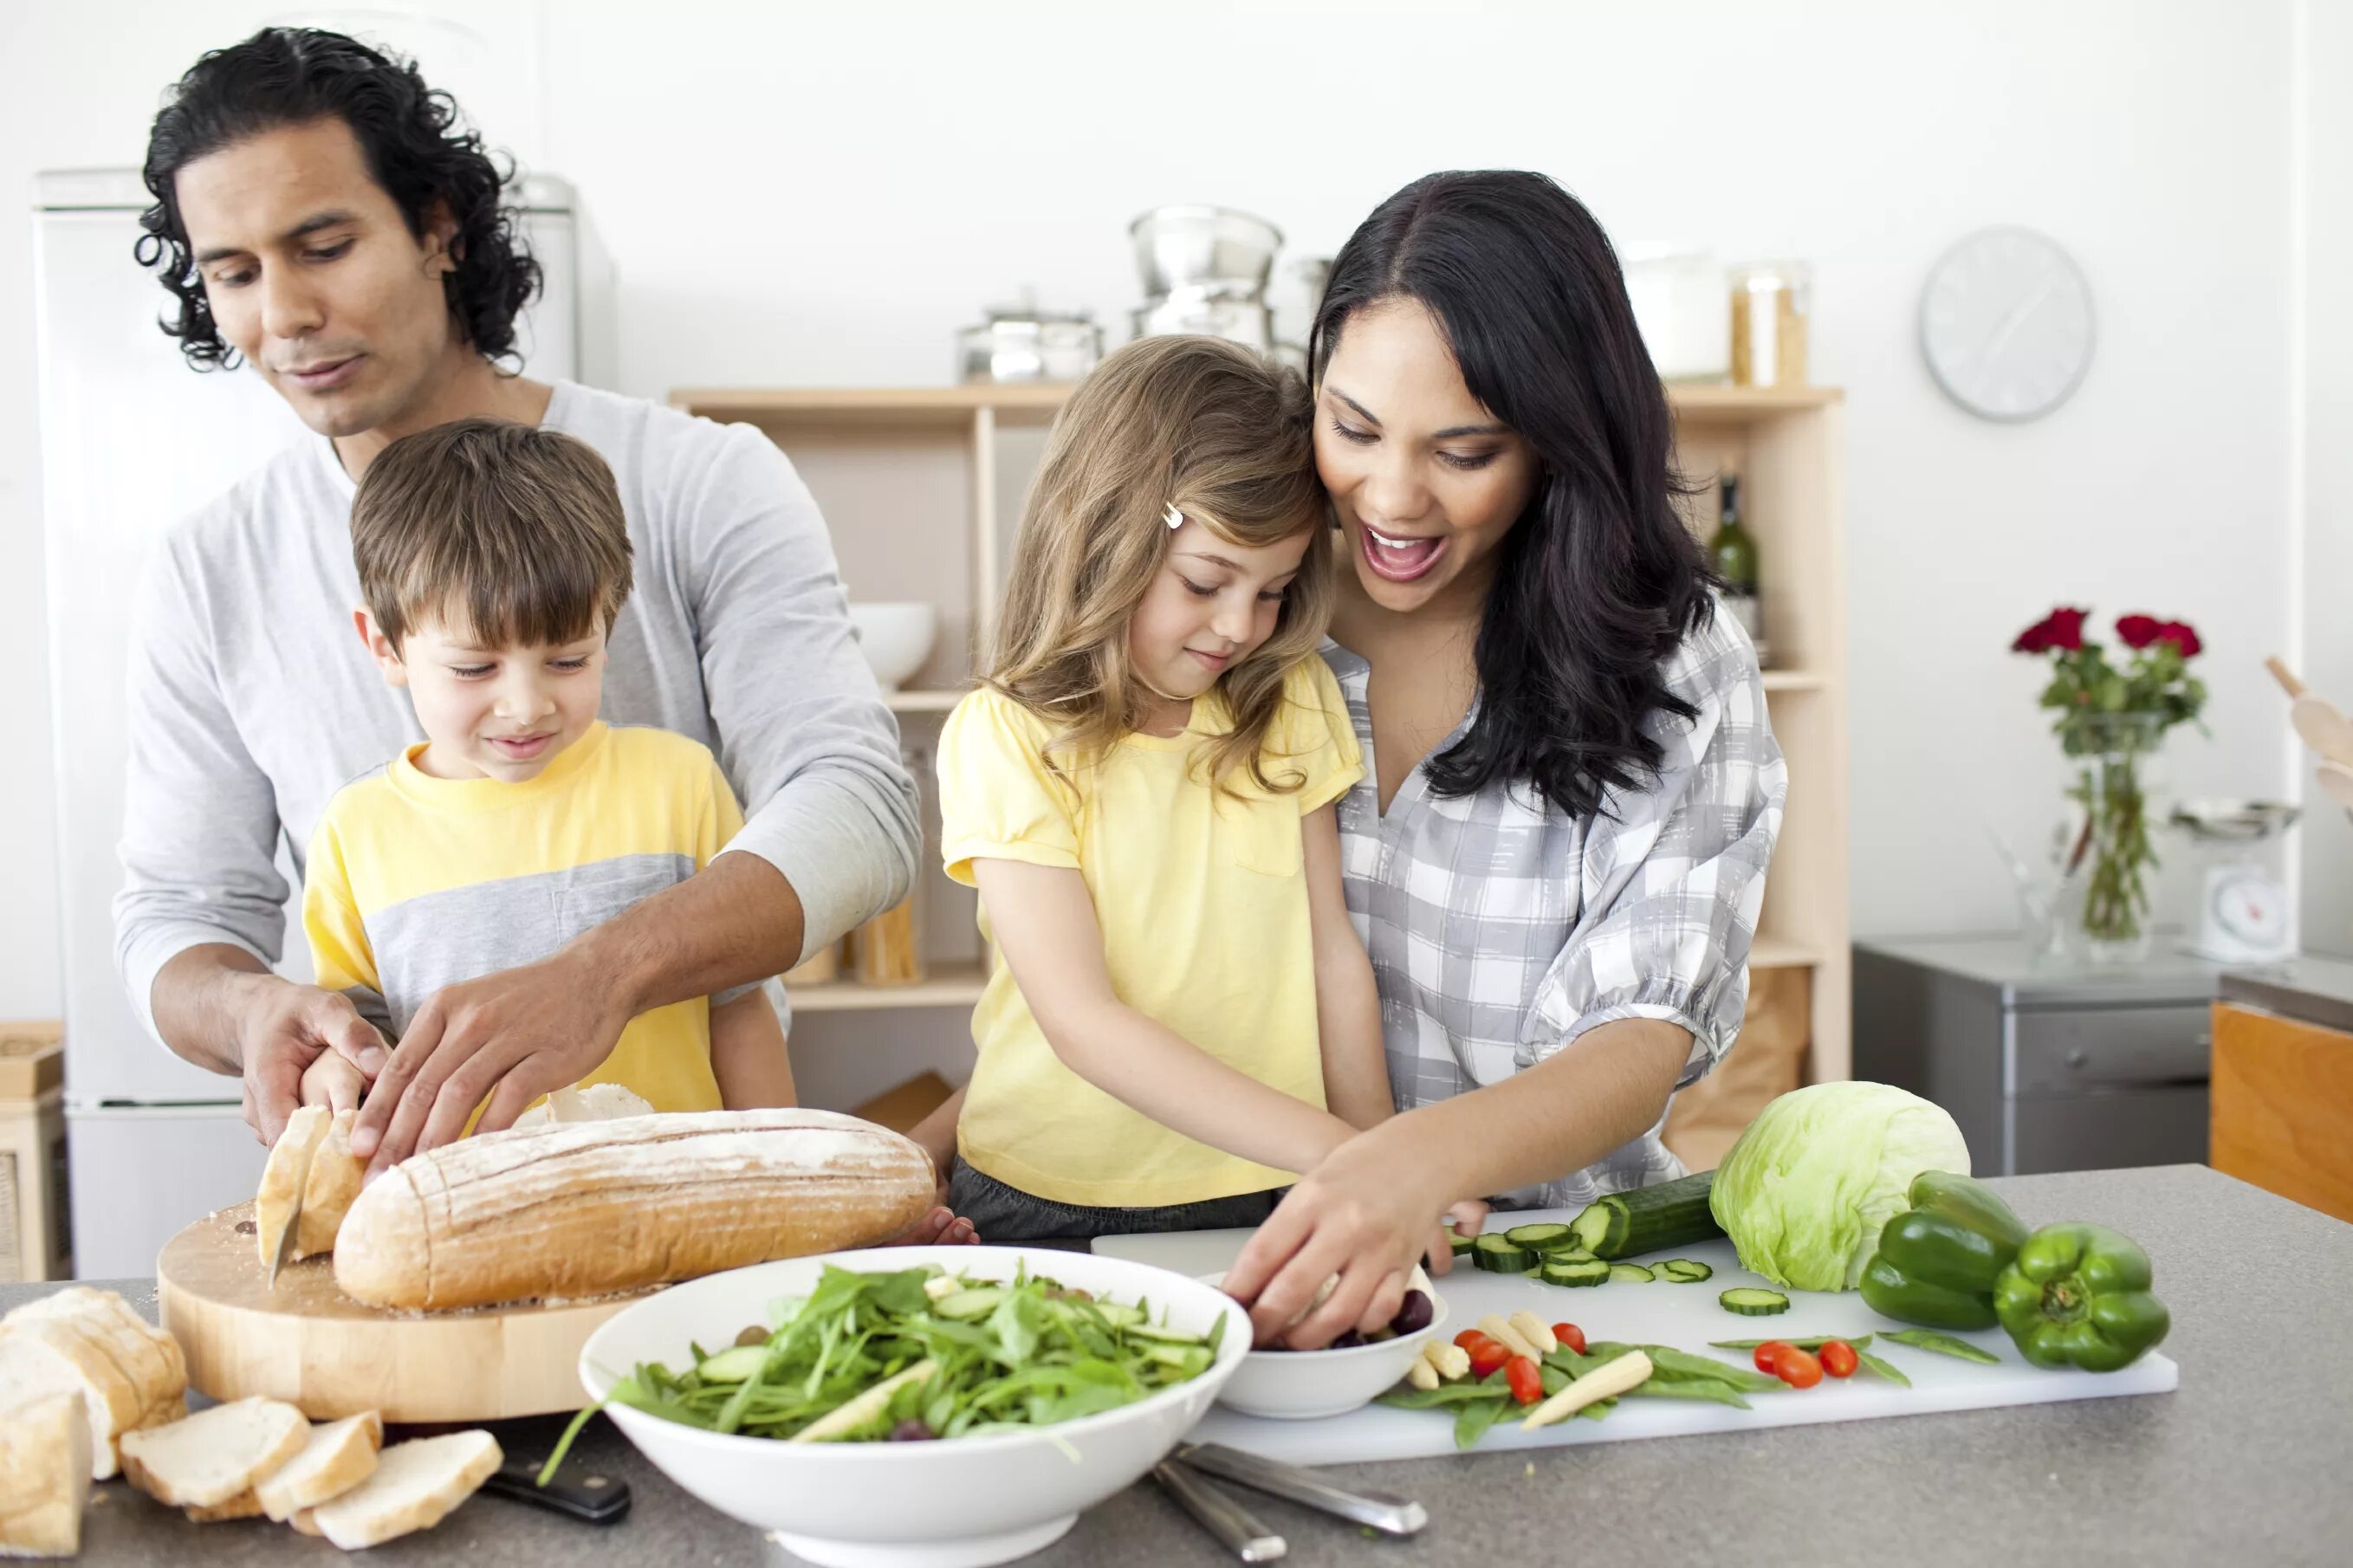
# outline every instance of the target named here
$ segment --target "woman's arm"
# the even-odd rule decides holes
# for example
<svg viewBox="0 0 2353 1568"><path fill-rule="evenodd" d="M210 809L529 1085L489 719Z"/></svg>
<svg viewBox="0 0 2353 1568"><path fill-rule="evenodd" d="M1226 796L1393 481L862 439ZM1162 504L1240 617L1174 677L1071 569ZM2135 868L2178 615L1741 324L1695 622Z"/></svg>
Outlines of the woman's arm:
<svg viewBox="0 0 2353 1568"><path fill-rule="evenodd" d="M1434 1227L1439 1214L1461 1198L1542 1182L1584 1166L1641 1134L1659 1120L1692 1047L1690 1032L1661 1020L1630 1017L1598 1026L1536 1065L1496 1084L1398 1115L1354 1139L1304 1176L1242 1253L1224 1282L1229 1293L1250 1302L1259 1335L1271 1336L1309 1304L1324 1280L1337 1272L1342 1281L1324 1304L1285 1336L1295 1345L1321 1346L1353 1326L1377 1326L1395 1315L1411 1265L1435 1245L1433 1262L1447 1256Z"/></svg>
<svg viewBox="0 0 2353 1568"><path fill-rule="evenodd" d="M786 1036L764 989L756 986L731 1001L712 1008L710 1017L711 1061L724 1109L734 1110L795 1106L797 1102Z"/></svg>
<svg viewBox="0 0 2353 1568"><path fill-rule="evenodd" d="M1101 931L1082 878L1074 869L977 858L971 864L989 922L1021 994L1058 1058L1080 1077L1169 1129L1246 1160L1284 1171L1308 1171L1356 1132L1345 1121L1238 1071L1117 1000L1103 956Z"/></svg>
<svg viewBox="0 0 2353 1568"><path fill-rule="evenodd" d="M1369 960L1349 920L1340 867L1340 847L1335 808L1327 804L1302 820L1304 868L1308 882L1318 1025L1327 1107L1355 1129L1368 1129L1395 1114L1381 1029L1380 1005Z"/></svg>

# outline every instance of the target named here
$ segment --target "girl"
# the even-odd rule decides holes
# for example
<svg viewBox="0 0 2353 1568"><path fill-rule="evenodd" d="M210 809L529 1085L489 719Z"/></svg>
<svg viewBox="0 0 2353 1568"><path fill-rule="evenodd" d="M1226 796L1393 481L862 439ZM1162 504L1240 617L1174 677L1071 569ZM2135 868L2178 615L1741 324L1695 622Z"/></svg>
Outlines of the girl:
<svg viewBox="0 0 2353 1568"><path fill-rule="evenodd" d="M946 721L938 758L948 874L980 890L980 927L997 954L973 1026L979 1059L960 1114L950 1205L991 1241L1257 1225L1293 1176L1392 1111L1373 974L1345 909L1334 805L1362 775L1359 748L1334 676L1316 654L1332 596L1329 530L1313 465L1306 392L1298 377L1234 345L1205 338L1154 338L1112 354L1079 390L1058 420L1023 519L993 658L983 684Z"/></svg>

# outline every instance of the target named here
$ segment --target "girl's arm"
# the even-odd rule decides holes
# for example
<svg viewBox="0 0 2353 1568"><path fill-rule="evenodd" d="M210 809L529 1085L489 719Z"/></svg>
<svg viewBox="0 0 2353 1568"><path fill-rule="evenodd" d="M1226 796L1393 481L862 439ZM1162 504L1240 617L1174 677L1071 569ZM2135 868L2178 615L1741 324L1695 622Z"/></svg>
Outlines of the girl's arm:
<svg viewBox="0 0 2353 1568"><path fill-rule="evenodd" d="M756 987L723 1005L712 1007L710 1017L712 1066L725 1110L796 1106L797 1102L786 1037L764 989Z"/></svg>
<svg viewBox="0 0 2353 1568"><path fill-rule="evenodd" d="M1103 957L1101 931L1084 881L1075 869L977 858L970 863L993 931L1034 1018L1060 1061L1082 1079L1171 1130L1251 1162L1293 1173L1311 1170L1356 1131L1345 1121L1240 1072L1117 1000Z"/></svg>
<svg viewBox="0 0 2353 1568"><path fill-rule="evenodd" d="M1340 867L1340 844L1335 806L1327 804L1303 819L1303 846L1309 894L1316 1002L1326 1101L1330 1110L1355 1128L1366 1130L1395 1112L1382 1033L1379 1002L1370 962L1348 916Z"/></svg>

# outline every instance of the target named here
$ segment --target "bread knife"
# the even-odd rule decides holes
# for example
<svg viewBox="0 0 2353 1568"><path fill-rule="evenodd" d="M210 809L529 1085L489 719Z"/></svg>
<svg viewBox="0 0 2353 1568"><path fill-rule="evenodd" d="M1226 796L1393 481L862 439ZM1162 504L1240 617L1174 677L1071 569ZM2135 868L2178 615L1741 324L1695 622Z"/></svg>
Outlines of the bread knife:
<svg viewBox="0 0 2353 1568"><path fill-rule="evenodd" d="M537 1484L537 1473L544 1460L538 1458L511 1458L483 1483L484 1491L542 1508L589 1524L606 1525L618 1522L630 1510L631 1496L627 1481L590 1470L576 1463L562 1465L545 1488Z"/></svg>
<svg viewBox="0 0 2353 1568"><path fill-rule="evenodd" d="M298 1246L302 1194L299 1190L295 1193L293 1206L288 1215L279 1245L270 1263L268 1279L268 1288L273 1289L280 1270L285 1264L291 1261Z"/></svg>

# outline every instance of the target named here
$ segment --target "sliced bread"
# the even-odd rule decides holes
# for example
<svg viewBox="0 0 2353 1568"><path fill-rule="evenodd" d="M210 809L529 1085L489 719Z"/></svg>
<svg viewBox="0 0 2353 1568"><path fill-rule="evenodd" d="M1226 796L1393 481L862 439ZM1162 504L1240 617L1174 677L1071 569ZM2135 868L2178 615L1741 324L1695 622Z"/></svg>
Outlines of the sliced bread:
<svg viewBox="0 0 2353 1568"><path fill-rule="evenodd" d="M343 1495L366 1479L376 1468L383 1433L381 1417L373 1411L313 1427L305 1448L258 1485L260 1509L273 1520L285 1521L299 1512Z"/></svg>
<svg viewBox="0 0 2353 1568"><path fill-rule="evenodd" d="M347 1109L332 1115L327 1131L311 1157L297 1227L296 1256L300 1258L331 1253L346 1210L361 1190L366 1165L352 1152L350 1140L358 1111Z"/></svg>
<svg viewBox="0 0 2353 1568"><path fill-rule="evenodd" d="M164 1503L179 1507L211 1507L226 1503L275 1471L304 1447L311 1428L301 1412L291 1405L259 1396L207 1408L167 1426L127 1433L121 1440L123 1471L134 1485Z"/></svg>
<svg viewBox="0 0 2353 1568"><path fill-rule="evenodd" d="M202 1523L216 1522L262 1517L265 1511L255 1489L249 1488L225 1502L216 1505L188 1507L183 1510L192 1522Z"/></svg>
<svg viewBox="0 0 2353 1568"><path fill-rule="evenodd" d="M476 1429L396 1444L383 1451L374 1473L353 1489L309 1510L321 1533L344 1551L357 1550L434 1526L480 1488L502 1462L501 1449L489 1432Z"/></svg>
<svg viewBox="0 0 2353 1568"><path fill-rule="evenodd" d="M117 1437L135 1425L141 1414L136 1392L111 1360L73 1321L34 1319L0 1326L0 1411L10 1410L49 1394L65 1394L79 1399L85 1406L93 1479L108 1479L118 1472Z"/></svg>
<svg viewBox="0 0 2353 1568"><path fill-rule="evenodd" d="M71 1394L52 1394L0 1415L0 1556L62 1557L78 1553L81 1516L90 1493L93 1465L93 1444L85 1401Z"/></svg>
<svg viewBox="0 0 2353 1568"><path fill-rule="evenodd" d="M77 1285L23 1304L0 1321L67 1321L78 1325L106 1352L134 1388L142 1411L134 1425L152 1424L154 1411L169 1407L185 1393L185 1361L174 1338L148 1323L117 1293Z"/></svg>
<svg viewBox="0 0 2353 1568"><path fill-rule="evenodd" d="M331 1127L331 1112L326 1106L308 1106L296 1110L269 1152L256 1196L257 1241L260 1261L266 1268L277 1261L287 1227L293 1222L305 1188L312 1156Z"/></svg>

